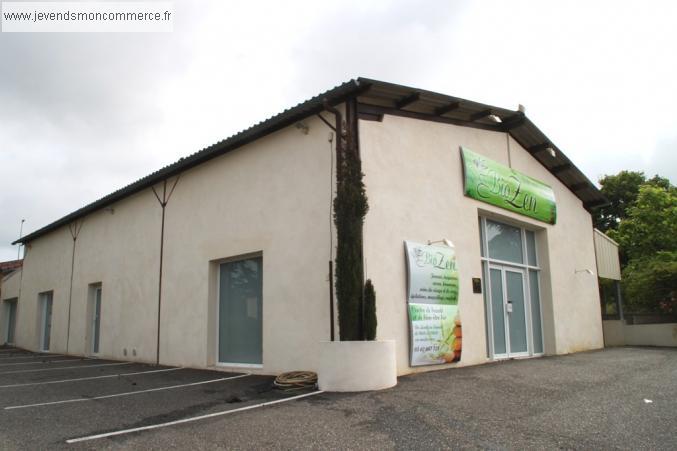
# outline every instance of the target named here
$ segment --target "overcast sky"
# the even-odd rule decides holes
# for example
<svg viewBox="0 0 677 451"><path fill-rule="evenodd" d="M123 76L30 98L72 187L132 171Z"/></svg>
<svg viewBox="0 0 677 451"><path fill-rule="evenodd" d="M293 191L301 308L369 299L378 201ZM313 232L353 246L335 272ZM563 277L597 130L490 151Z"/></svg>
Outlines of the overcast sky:
<svg viewBox="0 0 677 451"><path fill-rule="evenodd" d="M648 175L658 173L677 182L677 2L671 1L381 1L259 1L235 2L218 0L210 2L175 2L174 32L153 34L58 34L0 33L0 261L16 258L16 248L9 243L18 237L20 221L25 217L24 235L157 169L349 79L364 76L426 89L512 109L523 103L529 116L573 161L593 181L623 169L642 170Z"/></svg>

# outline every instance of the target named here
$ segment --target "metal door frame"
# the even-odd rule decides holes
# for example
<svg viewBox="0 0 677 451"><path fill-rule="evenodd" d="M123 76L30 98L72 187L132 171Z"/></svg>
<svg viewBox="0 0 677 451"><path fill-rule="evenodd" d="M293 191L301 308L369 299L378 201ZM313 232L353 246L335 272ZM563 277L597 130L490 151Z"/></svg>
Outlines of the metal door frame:
<svg viewBox="0 0 677 451"><path fill-rule="evenodd" d="M90 318L92 322L91 325L92 329L90 349L92 355L98 355L100 352L100 323L102 296L102 285L94 286L93 294L92 317ZM95 351L95 346L98 340L99 349ZM99 305L99 314L97 315L97 301ZM99 322L97 327L97 316L98 316Z"/></svg>
<svg viewBox="0 0 677 451"><path fill-rule="evenodd" d="M264 367L263 360L263 347L264 345L263 340L265 331L263 327L263 305L264 301L263 296L263 256L262 252L257 252L228 258L215 262L216 266L216 300L215 298L216 305L215 324L216 324L214 337L215 343L215 361L214 365L217 367L226 367L247 368L260 369ZM262 348L261 363L250 363L228 362L220 361L220 336L221 332L220 323L221 268L225 264L259 258L261 261L261 276L262 290L261 294L262 300L261 319L262 327L261 334Z"/></svg>
<svg viewBox="0 0 677 451"><path fill-rule="evenodd" d="M531 298L531 289L529 279L529 272L534 271L537 276L540 304L539 309L541 329L541 340L544 340L543 327L543 312L542 297L540 293L541 287L541 269L538 265L538 250L536 246L536 266L528 264L526 237L526 229L513 223L503 222L499 219L480 216L479 220L482 254L481 258L485 297L487 344L487 351L489 358L496 360L537 356L542 356L544 352L534 353L533 324ZM507 288L505 274L506 270L522 273L526 327L527 331L527 352L510 353L509 327L506 309ZM486 226L486 219L520 229L521 235L523 264L494 259L489 257ZM491 269L501 270L501 280L503 292L503 312L506 349L506 353L497 355L494 351L494 328L492 311L490 273Z"/></svg>
<svg viewBox="0 0 677 451"><path fill-rule="evenodd" d="M40 340L39 347L40 351L47 352L51 349L51 335L53 311L53 292L44 292L39 294L40 306L40 325L41 323L40 332ZM49 315L49 347L45 347L45 341L47 329L47 320L48 304L50 304Z"/></svg>
<svg viewBox="0 0 677 451"><path fill-rule="evenodd" d="M15 344L16 338L16 320L18 309L18 298L9 298L11 299L6 299L2 302L5 306L7 319L6 318L5 330L5 334L4 340L7 344L11 345ZM12 341L10 341L10 332L12 332ZM12 317L12 307L14 310L14 314Z"/></svg>
<svg viewBox="0 0 677 451"><path fill-rule="evenodd" d="M494 354L494 358L499 359L504 358L529 357L533 348L531 337L532 333L529 316L530 304L528 299L526 281L526 271L522 268L512 266L489 263L489 270L497 270L501 272L501 280L503 297L502 301L503 309L503 315L506 350L506 354ZM512 344L510 340L510 328L509 313L507 310L508 298L507 281L506 272L511 272L520 274L522 283L524 310L524 319L526 327L525 333L526 335L527 351L519 352L512 352ZM492 334L493 332L493 321L492 323ZM492 304L489 308L493 308Z"/></svg>

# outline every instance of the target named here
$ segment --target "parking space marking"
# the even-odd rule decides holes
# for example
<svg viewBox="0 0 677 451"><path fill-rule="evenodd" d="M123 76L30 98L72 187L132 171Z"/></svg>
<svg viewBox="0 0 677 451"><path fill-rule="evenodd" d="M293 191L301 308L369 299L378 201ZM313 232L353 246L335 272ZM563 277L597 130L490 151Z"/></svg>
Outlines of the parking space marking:
<svg viewBox="0 0 677 451"><path fill-rule="evenodd" d="M12 360L15 359L40 359L49 358L66 357L65 355L57 354L30 354L21 356L6 357L0 358L0 361Z"/></svg>
<svg viewBox="0 0 677 451"><path fill-rule="evenodd" d="M108 378L129 376L174 371L184 369L179 367L169 368L155 370L126 373L121 373L109 375L95 376L78 378L66 379L51 381L46 381L29 383L25 383L4 385L0 385L0 389L7 388L13 388L40 385L57 384L78 381L82 381L100 379Z"/></svg>
<svg viewBox="0 0 677 451"><path fill-rule="evenodd" d="M80 358L75 358L59 360L41 361L24 362L0 363L0 367L23 365L49 364L68 362L76 362L88 360L95 360L87 357L78 357Z"/></svg>
<svg viewBox="0 0 677 451"><path fill-rule="evenodd" d="M45 406L69 403L81 402L105 399L127 396L159 391L188 387L213 383L246 377L251 375L250 373L234 376L183 384L155 388L115 394L84 398L76 398L58 401L4 407L4 410L12 410L25 408Z"/></svg>
<svg viewBox="0 0 677 451"><path fill-rule="evenodd" d="M311 396L323 393L322 389L314 392L257 404L230 410L222 411L209 414L162 423L117 431L65 440L69 444L114 436L167 427L180 424L226 415L234 413L268 406Z"/></svg>
<svg viewBox="0 0 677 451"><path fill-rule="evenodd" d="M34 385L66 384L66 382L89 381L95 379L105 379L113 377L138 376L142 374L162 373L170 371L182 370L186 368L164 368L160 370L142 371L136 371L132 373L124 373L108 374L101 376L77 377L73 379L62 379L54 381L28 382L21 384L16 384L0 385L0 388L9 388L30 387Z"/></svg>
<svg viewBox="0 0 677 451"><path fill-rule="evenodd" d="M119 362L117 363L100 364L92 365L87 365L73 366L50 368L43 368L37 369L21 370L0 372L0 375L7 374L12 374L25 373L46 371L50 371L66 369L84 369L98 367L128 365L136 362Z"/></svg>

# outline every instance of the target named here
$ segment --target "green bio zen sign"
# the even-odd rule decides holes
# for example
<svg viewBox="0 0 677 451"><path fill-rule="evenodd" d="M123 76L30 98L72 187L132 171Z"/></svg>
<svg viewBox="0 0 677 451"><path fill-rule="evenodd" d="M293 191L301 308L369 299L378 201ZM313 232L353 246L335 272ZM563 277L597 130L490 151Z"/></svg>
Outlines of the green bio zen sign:
<svg viewBox="0 0 677 451"><path fill-rule="evenodd" d="M405 241L405 249L408 274L408 307L410 342L410 366L416 366L449 363L461 360L461 325L458 308L458 293L459 289L458 274L454 249L447 246L428 245Z"/></svg>
<svg viewBox="0 0 677 451"><path fill-rule="evenodd" d="M464 170L464 187L466 196L554 225L556 221L556 205L554 193L551 187L539 181L461 146Z"/></svg>

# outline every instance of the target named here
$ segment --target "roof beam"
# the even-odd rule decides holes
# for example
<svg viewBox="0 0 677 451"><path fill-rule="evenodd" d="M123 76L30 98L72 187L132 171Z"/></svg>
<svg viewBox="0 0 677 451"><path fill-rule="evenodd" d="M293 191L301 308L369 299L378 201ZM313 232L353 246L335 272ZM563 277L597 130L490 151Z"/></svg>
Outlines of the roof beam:
<svg viewBox="0 0 677 451"><path fill-rule="evenodd" d="M609 201L605 199L603 200L599 200L587 202L584 203L584 208L589 209L598 207L602 207L608 205L609 205Z"/></svg>
<svg viewBox="0 0 677 451"><path fill-rule="evenodd" d="M478 120L486 117L492 114L492 110L488 109L487 110L483 110L479 112L475 113L471 115L469 121L474 122Z"/></svg>
<svg viewBox="0 0 677 451"><path fill-rule="evenodd" d="M398 110L392 107L387 107L362 103L358 103L358 111L361 115L363 113L384 115L393 115L442 123L458 125L486 130L502 132L501 124L493 124L478 122L470 122L464 119L460 119L447 116L439 116L432 114L422 113L409 110Z"/></svg>
<svg viewBox="0 0 677 451"><path fill-rule="evenodd" d="M570 163L567 163L563 164L551 167L550 170L553 174L557 174L563 172L572 168L572 166Z"/></svg>
<svg viewBox="0 0 677 451"><path fill-rule="evenodd" d="M358 111L358 118L362 120L381 122L383 121L384 114L380 114L361 111Z"/></svg>
<svg viewBox="0 0 677 451"><path fill-rule="evenodd" d="M404 97L397 101L395 105L397 109L402 109L407 106L419 100L420 96L420 92L416 92Z"/></svg>
<svg viewBox="0 0 677 451"><path fill-rule="evenodd" d="M573 191L580 191L589 187L590 185L589 183L585 182L581 182L579 183L575 183L569 186L569 188Z"/></svg>
<svg viewBox="0 0 677 451"><path fill-rule="evenodd" d="M553 147L552 144L545 142L547 143L543 143L532 146L528 148L527 147L527 151L533 155L539 152L544 151L549 148Z"/></svg>
<svg viewBox="0 0 677 451"><path fill-rule="evenodd" d="M440 116L457 109L460 107L460 102L456 101L448 104L444 106L439 107L435 109L435 115Z"/></svg>
<svg viewBox="0 0 677 451"><path fill-rule="evenodd" d="M526 118L523 113L519 113L505 119L503 122L503 126L506 131L508 131L512 129L520 126L524 124Z"/></svg>

